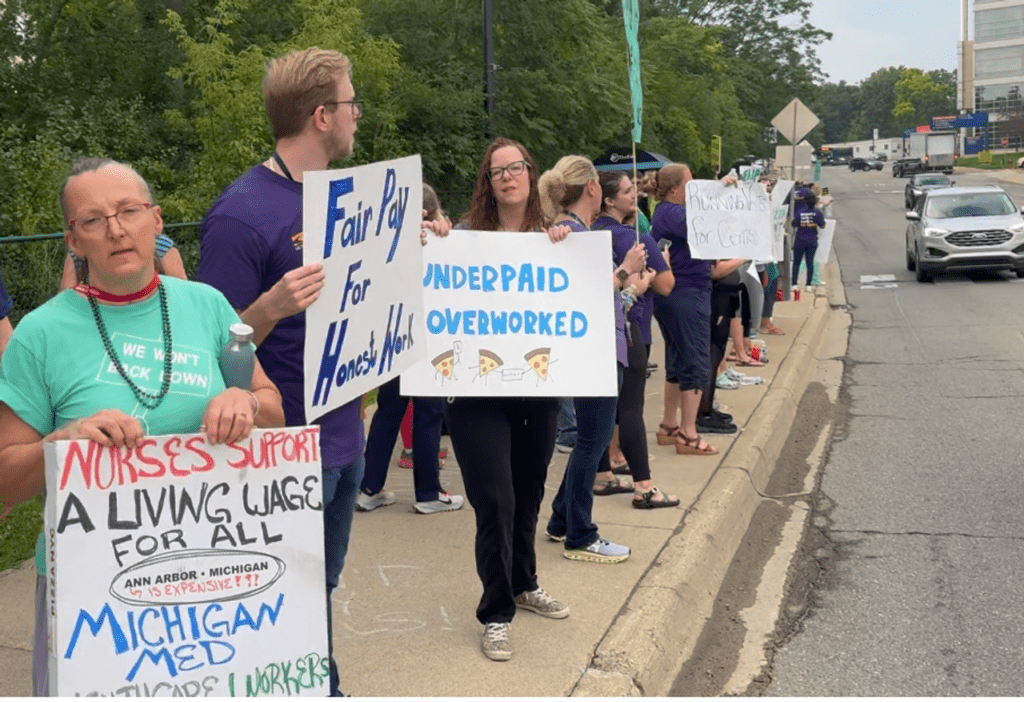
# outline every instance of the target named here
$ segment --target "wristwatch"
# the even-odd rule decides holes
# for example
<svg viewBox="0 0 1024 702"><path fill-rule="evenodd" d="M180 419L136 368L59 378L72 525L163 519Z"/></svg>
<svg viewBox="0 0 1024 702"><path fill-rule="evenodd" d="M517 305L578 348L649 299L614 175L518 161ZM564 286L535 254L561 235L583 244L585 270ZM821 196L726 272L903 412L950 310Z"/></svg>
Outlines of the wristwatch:
<svg viewBox="0 0 1024 702"><path fill-rule="evenodd" d="M629 277L629 273L625 270L621 268L617 268L615 272L617 277L621 282L625 283Z"/></svg>

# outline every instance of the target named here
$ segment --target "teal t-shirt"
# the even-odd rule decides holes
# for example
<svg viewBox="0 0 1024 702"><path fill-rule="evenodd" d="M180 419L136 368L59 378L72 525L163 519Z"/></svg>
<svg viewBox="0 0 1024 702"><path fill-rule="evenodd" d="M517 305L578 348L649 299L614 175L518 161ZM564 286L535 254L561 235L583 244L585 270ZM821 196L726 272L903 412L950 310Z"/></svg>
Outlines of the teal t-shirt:
<svg viewBox="0 0 1024 702"><path fill-rule="evenodd" d="M220 351L229 339L229 326L241 320L221 293L208 285L160 276L166 294L173 347L170 390L155 411L141 405L108 356L87 299L68 289L26 315L13 333L0 365L0 400L44 437L65 424L104 409L118 409L138 419L147 435L196 432L209 401L225 389L218 362ZM140 389L155 394L160 390L164 365L164 345L159 296L154 294L146 300L126 306L99 305L100 314L110 336L111 345L126 371ZM41 537L36 548L37 569L44 575L44 549Z"/></svg>

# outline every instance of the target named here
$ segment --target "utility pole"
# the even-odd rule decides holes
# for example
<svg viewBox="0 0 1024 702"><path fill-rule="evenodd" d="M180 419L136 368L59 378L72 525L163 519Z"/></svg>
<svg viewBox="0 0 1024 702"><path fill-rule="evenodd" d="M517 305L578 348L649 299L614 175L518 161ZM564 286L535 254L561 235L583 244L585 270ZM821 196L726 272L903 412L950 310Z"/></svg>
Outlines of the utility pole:
<svg viewBox="0 0 1024 702"><path fill-rule="evenodd" d="M496 101L496 93L495 78L496 66L494 60L493 15L492 0L483 0L484 55L485 69L484 77L485 93L485 109L488 117L487 136L488 140L493 139L495 135L494 113Z"/></svg>

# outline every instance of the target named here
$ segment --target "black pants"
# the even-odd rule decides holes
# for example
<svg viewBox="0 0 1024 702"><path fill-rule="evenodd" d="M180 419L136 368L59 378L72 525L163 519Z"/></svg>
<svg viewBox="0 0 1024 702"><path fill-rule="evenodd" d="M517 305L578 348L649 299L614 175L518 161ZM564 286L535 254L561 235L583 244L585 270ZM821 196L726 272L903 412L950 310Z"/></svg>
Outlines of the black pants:
<svg viewBox="0 0 1024 702"><path fill-rule="evenodd" d="M741 304L740 295L746 290L745 285L715 284L712 289L711 301L712 311L711 316L710 351L711 363L708 384L704 390L698 412L705 413L712 411L715 395L718 369L724 356L730 333L730 324Z"/></svg>
<svg viewBox="0 0 1024 702"><path fill-rule="evenodd" d="M646 427L643 418L648 359L650 347L644 343L637 322L632 322L629 327L630 335L630 345L628 349L628 367L623 370L623 378L618 397L618 410L619 444L623 455L630 468L631 475L634 481L646 481L651 479ZM599 470L606 471L612 470L606 452Z"/></svg>
<svg viewBox="0 0 1024 702"><path fill-rule="evenodd" d="M460 467L468 500L475 510L476 526L475 552L477 571L483 586L483 595L476 611L480 623L511 622L516 610L514 598L520 593L538 588L534 540L548 466L553 455L560 398L456 398L446 405L446 418L455 455Z"/></svg>

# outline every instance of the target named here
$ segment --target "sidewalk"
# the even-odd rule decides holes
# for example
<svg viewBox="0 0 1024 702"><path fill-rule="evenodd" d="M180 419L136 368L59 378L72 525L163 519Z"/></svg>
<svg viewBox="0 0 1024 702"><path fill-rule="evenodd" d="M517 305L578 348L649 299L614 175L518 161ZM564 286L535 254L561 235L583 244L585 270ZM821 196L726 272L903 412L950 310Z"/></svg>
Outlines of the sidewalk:
<svg viewBox="0 0 1024 702"><path fill-rule="evenodd" d="M556 452L551 464L537 536L538 571L542 587L572 608L570 618L552 621L524 611L517 614L510 633L515 653L510 662L491 662L480 651L481 626L473 616L481 591L474 564L474 512L468 504L460 512L429 515L414 514L411 472L391 465L387 487L399 497L395 505L355 515L348 562L334 600L335 651L341 668L342 689L355 696L664 696L669 690L679 665L692 651L726 572L760 500L755 488L763 492L790 430L799 399L815 371L826 329L836 320L831 306L845 303L835 256L822 273L828 285L795 301L776 304L774 322L786 331L785 336L766 336L769 365L744 369L765 379L765 384L718 391L718 399L742 429L736 436L706 435L721 451L714 457L677 456L672 446L657 446L654 435L661 417L665 354L656 328L652 360L660 365L648 381L645 417L650 436L651 468L655 485L683 500L679 509L633 510L629 494L595 498L594 518L603 536L632 548L631 558L617 565L580 563L562 558L563 545L545 540L543 532L568 456ZM31 695L30 670L34 569L32 563L0 575L0 696ZM465 494L453 454L441 472L442 485L453 493Z"/></svg>

